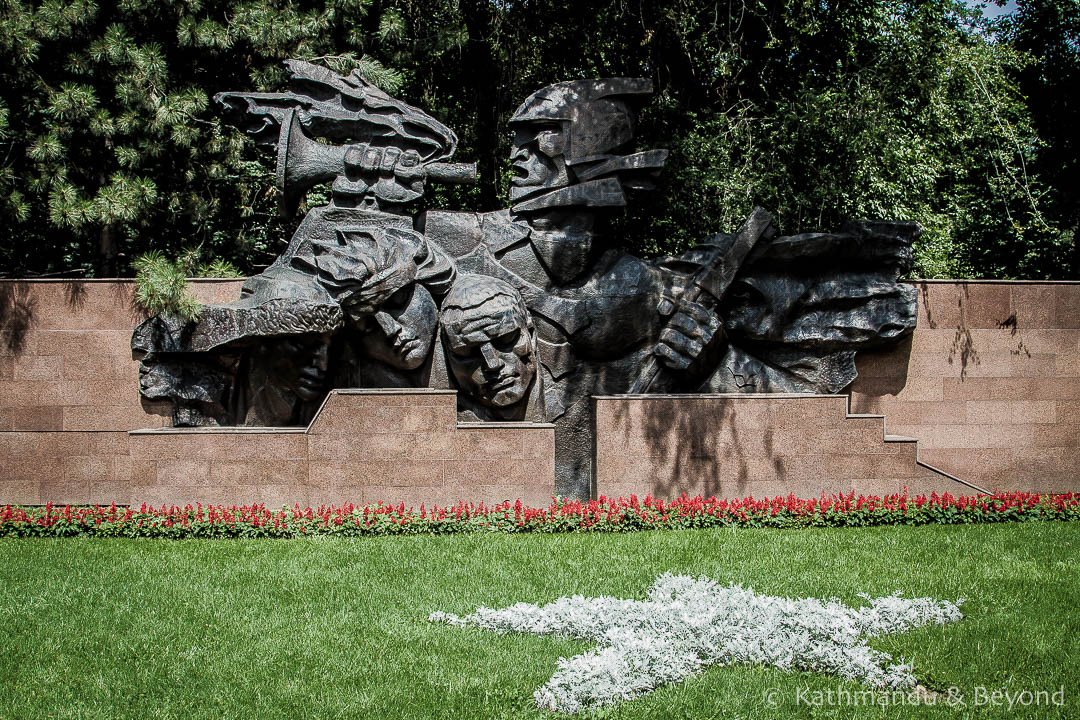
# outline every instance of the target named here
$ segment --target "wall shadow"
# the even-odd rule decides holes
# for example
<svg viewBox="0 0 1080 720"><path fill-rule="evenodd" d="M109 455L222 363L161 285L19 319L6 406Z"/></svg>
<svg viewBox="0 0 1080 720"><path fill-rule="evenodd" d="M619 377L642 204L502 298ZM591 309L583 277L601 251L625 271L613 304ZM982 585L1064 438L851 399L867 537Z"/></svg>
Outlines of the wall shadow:
<svg viewBox="0 0 1080 720"><path fill-rule="evenodd" d="M913 335L909 336L891 346L875 349L861 350L856 355L856 366L857 372L860 365L864 368L875 367L874 375L859 375L840 393L857 393L868 396L897 395L907 386L913 346ZM862 412L858 408L852 407L850 412Z"/></svg>
<svg viewBox="0 0 1080 720"><path fill-rule="evenodd" d="M20 354L24 347L27 334L33 324L37 302L31 293L29 284L25 282L0 282L0 344L13 354Z"/></svg>
<svg viewBox="0 0 1080 720"><path fill-rule="evenodd" d="M128 320L131 324L132 329L151 316L144 306L137 301L134 282L129 284L125 283L117 283L114 285L115 301L118 307L122 307L126 310Z"/></svg>
<svg viewBox="0 0 1080 720"><path fill-rule="evenodd" d="M960 376L961 380L966 378L969 365L979 365L981 361L970 330L966 321L966 311L971 301L967 284L961 286L961 291L958 295L958 313L959 319L957 323L955 335L947 357L948 364L953 364L958 357L961 364Z"/></svg>
<svg viewBox="0 0 1080 720"><path fill-rule="evenodd" d="M81 311L86 307L88 294L85 283L77 282L70 282L65 284L65 300L69 309L75 312Z"/></svg>
<svg viewBox="0 0 1080 720"><path fill-rule="evenodd" d="M741 435L750 432L749 428L738 428L732 403L688 396L684 400L674 401L656 397L610 402L612 427L620 429L623 446L647 463L660 458L665 471L651 479L651 491L654 496L667 498L676 497L682 493L726 496L745 495L749 485L750 467ZM697 407L704 403L719 404L720 412L701 413ZM762 427L761 431L768 437L768 430ZM632 446L643 441L644 447ZM633 408L640 408L638 413L632 412ZM597 431L597 443L602 442ZM771 442L767 446L771 456Z"/></svg>

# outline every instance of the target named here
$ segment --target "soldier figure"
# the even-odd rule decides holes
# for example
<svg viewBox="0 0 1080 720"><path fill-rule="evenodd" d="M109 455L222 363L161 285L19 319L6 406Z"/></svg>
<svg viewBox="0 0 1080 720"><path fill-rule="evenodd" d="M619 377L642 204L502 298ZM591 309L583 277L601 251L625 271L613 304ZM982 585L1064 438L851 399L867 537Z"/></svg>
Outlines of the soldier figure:
<svg viewBox="0 0 1080 720"><path fill-rule="evenodd" d="M634 135L633 100L651 94L651 82L642 79L618 78L567 82L550 86L531 95L509 120L514 130L512 208L485 214L428 212L423 224L428 238L454 255L460 271L499 277L518 290L534 319L549 421L556 422L556 493L583 498L592 492L592 395L628 392L644 362L653 355L676 373L665 377L668 387L683 387L699 372L700 360L720 342L718 316L700 303L679 303L679 276L628 254L600 233L605 214L625 207L627 189L649 189L668 152L663 150L623 154Z"/></svg>
<svg viewBox="0 0 1080 720"><path fill-rule="evenodd" d="M444 301L440 318L446 361L459 393L459 411L470 419L546 422L542 379L537 371L536 335L533 321L521 296L510 284L500 279L481 275L460 275Z"/></svg>

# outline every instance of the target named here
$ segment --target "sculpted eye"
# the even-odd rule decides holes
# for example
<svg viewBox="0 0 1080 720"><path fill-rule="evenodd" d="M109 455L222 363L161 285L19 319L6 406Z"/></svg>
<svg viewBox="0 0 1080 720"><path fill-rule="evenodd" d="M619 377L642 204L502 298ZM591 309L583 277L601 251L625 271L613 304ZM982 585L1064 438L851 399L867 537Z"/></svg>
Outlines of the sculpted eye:
<svg viewBox="0 0 1080 720"><path fill-rule="evenodd" d="M492 344L497 350L505 352L512 351L517 343L520 336L520 330L516 329L512 331L492 340Z"/></svg>
<svg viewBox="0 0 1080 720"><path fill-rule="evenodd" d="M282 341L280 347L283 352L287 354L297 354L307 349L306 347L306 343L299 339L290 338Z"/></svg>
<svg viewBox="0 0 1080 720"><path fill-rule="evenodd" d="M758 299L761 295L759 291L747 283L741 281L737 281L731 285L728 294L728 298L744 302Z"/></svg>
<svg viewBox="0 0 1080 720"><path fill-rule="evenodd" d="M412 298L415 285L411 283L403 287L390 296L383 306L384 310L389 311L400 310L408 306Z"/></svg>

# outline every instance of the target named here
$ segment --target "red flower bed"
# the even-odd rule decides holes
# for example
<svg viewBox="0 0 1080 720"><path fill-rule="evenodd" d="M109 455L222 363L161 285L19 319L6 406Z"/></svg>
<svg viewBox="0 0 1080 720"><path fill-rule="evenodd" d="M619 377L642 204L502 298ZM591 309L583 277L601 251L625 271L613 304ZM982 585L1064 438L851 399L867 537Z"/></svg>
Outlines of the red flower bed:
<svg viewBox="0 0 1080 720"><path fill-rule="evenodd" d="M408 508L401 504L326 506L272 510L260 504L241 506L212 506L196 505L159 507L73 506L4 507L0 512L0 537L54 536L149 537L296 537L316 535L369 535L473 532L622 532L635 530L724 527L790 527L949 524L1080 519L1080 495L1072 493L1051 495L1013 492L988 495L954 497L950 494L869 496L831 495L808 499L788 497L728 499L684 496L669 502L651 497L603 498L586 502L556 499L545 508L532 508L519 501L493 505L462 503L453 506Z"/></svg>

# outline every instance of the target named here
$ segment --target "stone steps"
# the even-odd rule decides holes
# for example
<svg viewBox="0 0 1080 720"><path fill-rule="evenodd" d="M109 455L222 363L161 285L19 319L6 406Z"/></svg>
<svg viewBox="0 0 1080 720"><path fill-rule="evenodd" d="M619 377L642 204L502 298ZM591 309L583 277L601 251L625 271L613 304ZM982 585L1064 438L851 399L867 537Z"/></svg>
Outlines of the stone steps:
<svg viewBox="0 0 1080 720"><path fill-rule="evenodd" d="M918 465L954 482L958 483L973 491L984 494L992 494L989 490L970 482L964 480L919 459L917 438L887 433L886 415L874 413L850 413L851 395L845 395L848 399L848 418L862 418L881 419L884 442L889 443L909 443L914 446L915 454L915 461Z"/></svg>

